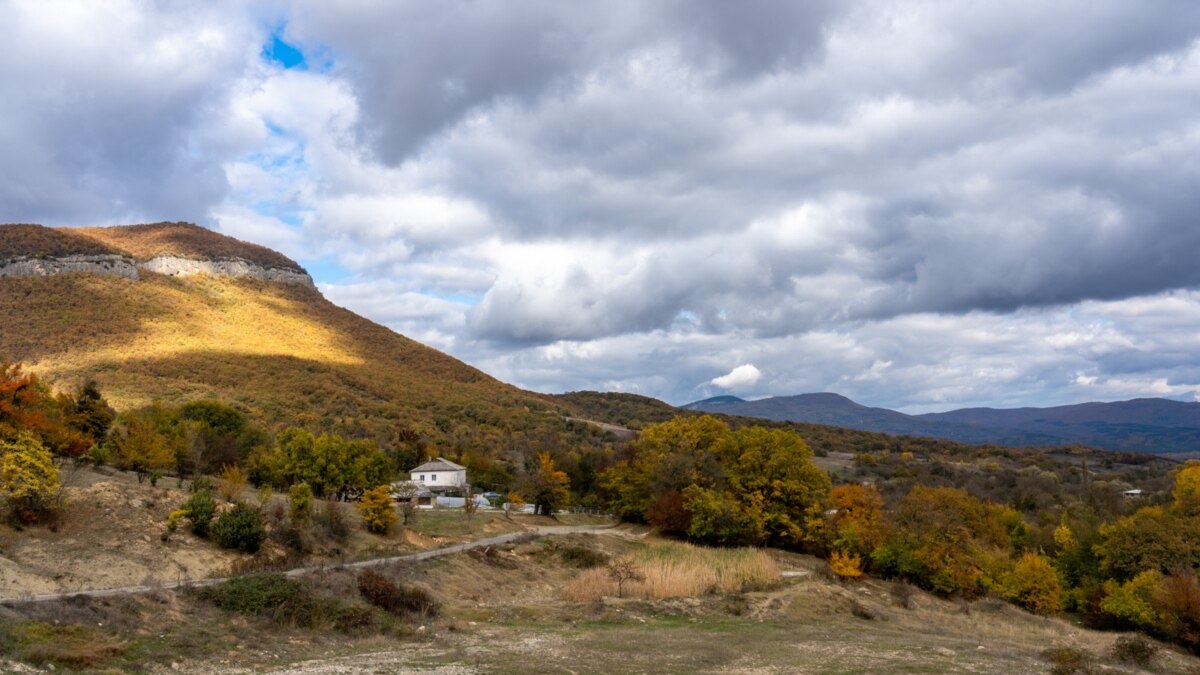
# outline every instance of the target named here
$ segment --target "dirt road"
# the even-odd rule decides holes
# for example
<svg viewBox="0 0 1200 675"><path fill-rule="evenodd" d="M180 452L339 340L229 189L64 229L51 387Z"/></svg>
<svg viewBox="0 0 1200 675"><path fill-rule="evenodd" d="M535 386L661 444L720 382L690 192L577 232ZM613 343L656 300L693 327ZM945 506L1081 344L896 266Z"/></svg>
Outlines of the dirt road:
<svg viewBox="0 0 1200 675"><path fill-rule="evenodd" d="M509 543L527 538L596 532L612 529L611 525L596 526L543 526L524 531L500 535L435 549L408 554L335 565L322 565L294 568L283 573L288 576L298 577L334 567L353 569L360 569L400 562L410 562L426 560L470 550ZM188 579L149 585L140 585L21 596L0 599L0 603L13 604L56 601L72 597L89 597L98 598L150 592L188 587L198 588L223 583L235 577L218 577L220 578Z"/></svg>

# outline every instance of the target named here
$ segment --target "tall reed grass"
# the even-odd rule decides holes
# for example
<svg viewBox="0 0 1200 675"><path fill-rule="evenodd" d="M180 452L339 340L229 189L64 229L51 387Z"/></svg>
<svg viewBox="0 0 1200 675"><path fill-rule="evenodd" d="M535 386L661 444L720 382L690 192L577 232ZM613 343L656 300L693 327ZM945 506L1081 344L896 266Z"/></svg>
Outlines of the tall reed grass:
<svg viewBox="0 0 1200 675"><path fill-rule="evenodd" d="M712 593L738 592L766 588L780 581L780 572L773 559L762 550L750 548L728 549L705 548L682 543L666 543L652 545L629 556L644 579L624 582L624 596L648 599L697 596ZM583 572L564 587L564 596L571 601L586 602L618 594L618 583L608 575L608 568L595 568Z"/></svg>

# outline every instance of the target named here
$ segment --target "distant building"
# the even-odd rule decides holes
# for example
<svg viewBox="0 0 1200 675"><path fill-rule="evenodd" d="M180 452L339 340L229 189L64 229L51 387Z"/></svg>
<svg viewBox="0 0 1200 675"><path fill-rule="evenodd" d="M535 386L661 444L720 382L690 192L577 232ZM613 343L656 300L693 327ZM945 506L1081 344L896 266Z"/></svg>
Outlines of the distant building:
<svg viewBox="0 0 1200 675"><path fill-rule="evenodd" d="M1127 490L1122 493L1124 497L1128 499L1132 499L1139 498L1144 496L1144 491L1141 489L1130 489L1132 490Z"/></svg>
<svg viewBox="0 0 1200 675"><path fill-rule="evenodd" d="M466 468L443 458L439 457L410 470L411 481L416 482L435 493L465 492L469 487Z"/></svg>

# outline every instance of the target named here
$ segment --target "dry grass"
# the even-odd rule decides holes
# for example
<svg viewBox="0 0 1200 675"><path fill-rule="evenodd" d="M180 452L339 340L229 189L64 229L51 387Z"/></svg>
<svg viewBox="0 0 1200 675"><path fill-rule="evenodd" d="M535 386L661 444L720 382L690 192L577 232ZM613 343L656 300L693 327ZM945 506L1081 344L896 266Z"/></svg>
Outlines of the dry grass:
<svg viewBox="0 0 1200 675"><path fill-rule="evenodd" d="M73 230L57 230L36 225L15 224L0 226L0 261L18 257L43 257L77 255L113 254L120 252L99 241L79 234Z"/></svg>
<svg viewBox="0 0 1200 675"><path fill-rule="evenodd" d="M59 388L73 388L94 377L107 398L121 410L158 400L175 404L207 396L237 403L263 421L320 427L333 418L355 426L331 431L386 436L405 427L435 438L454 431L464 449L475 438L480 447L495 447L487 438L514 429L530 430L562 425L551 402L497 381L463 363L333 305L315 291L299 286L198 275L184 279L146 273L141 281L86 275L0 279L0 314L6 317L6 328L0 332L0 355L21 362Z"/></svg>
<svg viewBox="0 0 1200 675"><path fill-rule="evenodd" d="M171 255L187 258L222 259L239 258L262 266L301 271L301 267L295 262L279 253L259 245L234 239L193 224L178 222L158 223L112 227L62 228L59 232L76 234L90 239L104 246L124 252L139 260L145 260L160 255Z"/></svg>
<svg viewBox="0 0 1200 675"><path fill-rule="evenodd" d="M643 580L624 582L624 595L648 599L659 599L677 597L693 597L711 593L733 593L770 587L780 581L780 572L774 560L764 551L750 548L730 549L713 549L678 543L655 544L633 554L631 558ZM564 597L577 602L589 602L618 595L618 584L609 574L606 567L583 571L564 588Z"/></svg>

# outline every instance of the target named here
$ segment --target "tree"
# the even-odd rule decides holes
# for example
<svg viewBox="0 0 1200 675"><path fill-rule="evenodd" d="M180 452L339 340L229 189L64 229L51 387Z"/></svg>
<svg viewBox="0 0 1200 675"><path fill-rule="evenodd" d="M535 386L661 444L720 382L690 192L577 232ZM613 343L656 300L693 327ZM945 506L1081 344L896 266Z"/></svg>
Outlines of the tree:
<svg viewBox="0 0 1200 675"><path fill-rule="evenodd" d="M845 579L858 579L864 575L861 568L862 558L856 554L847 554L836 550L831 553L829 560L830 569L839 577Z"/></svg>
<svg viewBox="0 0 1200 675"><path fill-rule="evenodd" d="M1144 507L1131 515L1100 527L1100 541L1095 546L1102 572L1120 581L1127 580L1146 570L1155 570L1166 574L1177 569L1193 569L1200 566L1200 518L1192 516L1178 516L1160 507Z"/></svg>
<svg viewBox="0 0 1200 675"><path fill-rule="evenodd" d="M415 481L403 481L393 486L392 493L396 500L401 519L401 524L407 528L415 518L418 508L418 495L421 487Z"/></svg>
<svg viewBox="0 0 1200 675"><path fill-rule="evenodd" d="M92 443L98 443L104 440L117 414L100 393L97 383L93 380L88 380L79 391L75 398L75 426L89 438Z"/></svg>
<svg viewBox="0 0 1200 675"><path fill-rule="evenodd" d="M835 550L867 557L884 542L886 532L883 509L884 500L875 486L863 486L850 484L835 487L830 491L827 500L831 514L828 519L828 530L829 546Z"/></svg>
<svg viewBox="0 0 1200 675"><path fill-rule="evenodd" d="M1006 570L1011 541L1006 526L996 515L1003 510L981 502L960 489L919 487L913 488L897 505L893 512L893 525L886 542L872 553L872 566L886 573L908 578L934 591L948 595L957 593L972 596L986 592Z"/></svg>
<svg viewBox="0 0 1200 675"><path fill-rule="evenodd" d="M1154 570L1146 570L1121 585L1111 579L1104 583L1105 596L1100 605L1101 610L1127 626L1143 629L1153 628L1157 617L1153 602L1163 578L1161 574Z"/></svg>
<svg viewBox="0 0 1200 675"><path fill-rule="evenodd" d="M149 406L120 415L114 424L109 441L114 451L116 465L121 469L135 471L139 482L174 465L178 454L182 451L183 440L170 410L156 403Z"/></svg>
<svg viewBox="0 0 1200 675"><path fill-rule="evenodd" d="M399 519L392 504L389 485L382 485L373 489L366 491L356 507L363 520L364 526L370 533L385 534Z"/></svg>
<svg viewBox="0 0 1200 675"><path fill-rule="evenodd" d="M1048 559L1036 553L1027 552L1018 560L1005 587L1006 595L1019 605L1036 614L1054 614L1062 609L1062 585L1055 570Z"/></svg>
<svg viewBox="0 0 1200 675"><path fill-rule="evenodd" d="M618 597L623 597L624 585L631 582L641 581L646 578L641 572L634 561L628 557L622 557L610 561L606 566L608 577L618 584Z"/></svg>
<svg viewBox="0 0 1200 675"><path fill-rule="evenodd" d="M246 472L242 467L235 465L226 465L220 471L217 476L218 480L218 489L221 495L229 502L236 502L247 483L247 476Z"/></svg>
<svg viewBox="0 0 1200 675"><path fill-rule="evenodd" d="M1200 515L1200 463L1193 459L1176 473L1173 491L1173 510L1180 515L1189 516Z"/></svg>
<svg viewBox="0 0 1200 675"><path fill-rule="evenodd" d="M11 514L22 523L29 524L36 522L51 508L60 490L59 472L50 453L33 433L23 430L11 441L0 439L0 491Z"/></svg>
<svg viewBox="0 0 1200 675"><path fill-rule="evenodd" d="M540 515L552 515L555 509L565 506L569 500L569 480L566 473L557 469L554 461L548 452L542 452L537 455L537 465L534 473L530 476L526 490L528 499L535 504L535 512Z"/></svg>

